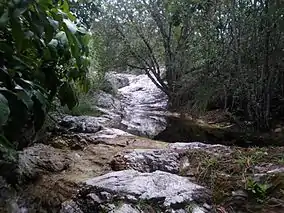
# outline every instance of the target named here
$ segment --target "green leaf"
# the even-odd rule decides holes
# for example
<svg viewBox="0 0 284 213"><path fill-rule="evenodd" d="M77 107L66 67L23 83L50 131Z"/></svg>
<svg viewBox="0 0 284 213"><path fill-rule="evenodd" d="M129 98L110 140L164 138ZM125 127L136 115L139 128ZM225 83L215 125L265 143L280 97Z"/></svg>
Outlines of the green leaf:
<svg viewBox="0 0 284 213"><path fill-rule="evenodd" d="M51 56L51 53L49 49L47 47L44 51L43 55L43 59L47 61L51 60L52 59L54 58Z"/></svg>
<svg viewBox="0 0 284 213"><path fill-rule="evenodd" d="M51 7L53 6L53 4L52 0L39 0L38 4L45 10L46 10Z"/></svg>
<svg viewBox="0 0 284 213"><path fill-rule="evenodd" d="M15 150L15 146L10 142L7 139L3 134L0 134L0 152L2 156L2 158L11 162L17 163L16 162L16 158L17 154Z"/></svg>
<svg viewBox="0 0 284 213"><path fill-rule="evenodd" d="M73 88L69 83L65 82L66 83L63 83L59 90L59 98L62 106L67 105L69 109L71 109L76 106L78 100Z"/></svg>
<svg viewBox="0 0 284 213"><path fill-rule="evenodd" d="M16 18L17 18L27 11L28 8L26 7L22 8L16 8L13 13L13 17Z"/></svg>
<svg viewBox="0 0 284 213"><path fill-rule="evenodd" d="M40 91L35 91L32 99L34 103L33 111L34 113L34 118L35 122L34 123L34 127L36 131L40 130L44 123L47 111L47 106L46 108L47 103L46 98Z"/></svg>
<svg viewBox="0 0 284 213"><path fill-rule="evenodd" d="M23 31L22 30L22 25L21 25L19 20L16 18L12 18L11 20L12 34L17 47L18 51L21 51L22 49L23 43L25 36Z"/></svg>
<svg viewBox="0 0 284 213"><path fill-rule="evenodd" d="M56 49L58 45L58 40L54 39L52 39L48 44L49 47L54 48Z"/></svg>
<svg viewBox="0 0 284 213"><path fill-rule="evenodd" d="M5 42L0 41L0 52L10 55L14 54L13 53L13 50L11 46L10 46Z"/></svg>
<svg viewBox="0 0 284 213"><path fill-rule="evenodd" d="M1 126L5 125L7 122L10 114L10 110L8 102L8 101L0 92L0 128L1 130Z"/></svg>
<svg viewBox="0 0 284 213"><path fill-rule="evenodd" d="M55 31L54 27L51 25L46 25L45 28L45 36L46 42L50 42L52 39L54 35Z"/></svg>
<svg viewBox="0 0 284 213"><path fill-rule="evenodd" d="M63 21L66 25L70 32L74 34L78 31L78 29L76 25L77 24L75 24L71 21L68 19L63 19Z"/></svg>
<svg viewBox="0 0 284 213"><path fill-rule="evenodd" d="M26 63L26 62L14 55L12 57L15 61L16 62L20 63L19 64L23 65L27 68L30 68L30 65Z"/></svg>
<svg viewBox="0 0 284 213"><path fill-rule="evenodd" d="M64 0L62 5L61 8L65 13L67 13L71 10L69 10L69 5L67 1L68 0Z"/></svg>
<svg viewBox="0 0 284 213"><path fill-rule="evenodd" d="M31 110L33 106L33 102L30 95L29 95L27 91L26 91L22 88L19 86L16 87L16 92L18 99L22 101L24 103L28 110Z"/></svg>
<svg viewBox="0 0 284 213"><path fill-rule="evenodd" d="M55 37L65 48L68 47L69 44L68 39L65 32L63 31L61 31L57 33Z"/></svg>
<svg viewBox="0 0 284 213"><path fill-rule="evenodd" d="M18 4L22 1L20 0L12 0L14 3L15 4L17 5Z"/></svg>
<svg viewBox="0 0 284 213"><path fill-rule="evenodd" d="M69 43L69 45L71 49L72 55L76 60L78 66L80 66L80 62L81 50L82 46L77 37L67 29L66 32Z"/></svg>
<svg viewBox="0 0 284 213"><path fill-rule="evenodd" d="M4 28L7 24L9 20L9 14L7 9L2 15L0 18L0 28Z"/></svg>

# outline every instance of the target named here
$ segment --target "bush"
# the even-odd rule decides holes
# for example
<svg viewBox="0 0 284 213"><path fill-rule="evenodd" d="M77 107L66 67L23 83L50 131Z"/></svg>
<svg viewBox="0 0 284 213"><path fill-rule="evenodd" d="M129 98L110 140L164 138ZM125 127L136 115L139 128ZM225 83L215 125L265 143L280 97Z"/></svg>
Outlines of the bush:
<svg viewBox="0 0 284 213"><path fill-rule="evenodd" d="M66 105L71 109L77 104L77 98L74 91L77 85L85 89L87 88L86 80L88 71L88 36L85 30L81 26L73 24L77 19L70 13L68 2L64 0L57 1L45 0L38 1L22 0L13 1L5 0L0 2L0 11L2 15L0 19L0 88L0 142L3 146L18 149L25 147L31 142L36 134L41 128L45 120L46 115L54 98L58 97L62 105Z"/></svg>
<svg viewBox="0 0 284 213"><path fill-rule="evenodd" d="M79 94L78 100L78 104L70 110L67 106L63 107L63 113L75 116L85 115L90 116L100 116L101 114L95 107L95 101L90 92L85 94L86 93Z"/></svg>

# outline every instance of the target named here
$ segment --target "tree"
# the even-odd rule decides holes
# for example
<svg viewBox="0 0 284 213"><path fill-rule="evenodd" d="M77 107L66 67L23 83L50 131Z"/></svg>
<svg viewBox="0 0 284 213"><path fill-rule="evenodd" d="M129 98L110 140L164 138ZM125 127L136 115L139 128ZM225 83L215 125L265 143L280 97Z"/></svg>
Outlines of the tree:
<svg viewBox="0 0 284 213"><path fill-rule="evenodd" d="M184 21L186 18L179 20L176 14L181 14L181 9L184 5L175 5L176 2L172 1L144 1L134 0L132 1L124 1L114 2L110 1L103 5L107 8L101 19L101 24L108 24L103 28L109 36L111 31L119 41L118 46L121 45L119 49L123 54L128 56L128 66L144 70L148 76L152 79L154 83L170 97L171 97L175 91L174 84L180 74L172 70L178 70L177 66L183 64L176 62L182 58L177 56L183 54L189 32L188 22ZM165 63L167 84L165 83L162 74L161 65L160 61ZM183 22L184 27L180 27L181 23L177 22ZM185 12L184 16L188 16Z"/></svg>
<svg viewBox="0 0 284 213"><path fill-rule="evenodd" d="M84 24L87 28L88 29L90 29L95 18L98 17L100 10L100 4L101 4L99 0L93 1L95 0L70 0L70 4L69 2L70 7L70 11L72 11L76 16L80 22Z"/></svg>
<svg viewBox="0 0 284 213"><path fill-rule="evenodd" d="M253 0L236 0L226 1L208 0L204 1L194 0L190 1L180 0L124 0L122 1L106 1L103 5L102 17L98 24L103 27L96 28L94 32L109 38L115 37L117 50L112 56L123 57L129 67L137 68L145 71L155 84L168 95L171 105L175 108L185 108L185 110L198 111L221 108L245 119L252 121L257 129L269 128L273 117L284 115L283 96L283 61L281 57L283 53L283 9L283 1Z"/></svg>

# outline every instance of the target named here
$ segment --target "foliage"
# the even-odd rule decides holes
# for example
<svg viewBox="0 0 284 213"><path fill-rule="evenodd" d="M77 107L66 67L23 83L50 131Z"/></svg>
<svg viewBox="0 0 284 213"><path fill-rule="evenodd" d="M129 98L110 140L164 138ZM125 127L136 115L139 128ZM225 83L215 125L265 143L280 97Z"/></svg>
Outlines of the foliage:
<svg viewBox="0 0 284 213"><path fill-rule="evenodd" d="M70 4L70 10L74 13L81 23L83 23L88 29L92 27L92 24L95 17L98 16L98 15L100 11L99 6L100 8L100 1L98 0L70 0L69 6Z"/></svg>
<svg viewBox="0 0 284 213"><path fill-rule="evenodd" d="M108 39L104 44L106 49L114 50L108 52L108 60L114 67L127 65L129 67L143 70L161 90L169 96L170 104L173 108L181 108L187 111L197 112L211 109L222 108L254 124L255 129L266 129L271 127L273 118L284 116L283 70L284 66L282 58L284 42L283 19L283 10L284 6L282 1L258 0L254 1L242 0L220 1L180 0L168 0L164 1L154 0L149 1L141 0L123 0L121 1L105 1L101 9L102 16L96 23L94 33Z"/></svg>
<svg viewBox="0 0 284 213"><path fill-rule="evenodd" d="M100 113L95 107L95 102L92 92L88 92L90 93L80 93L78 96L78 100L79 100L77 105L71 109L65 106L63 109L63 111L65 114L69 114L75 116L85 115L92 116L99 116L100 114ZM92 101L93 99L94 101Z"/></svg>
<svg viewBox="0 0 284 213"><path fill-rule="evenodd" d="M247 190L252 193L254 197L255 197L257 201L262 203L267 196L267 192L269 188L269 185L264 183L264 184L259 183L255 181L254 180L249 178L247 181Z"/></svg>
<svg viewBox="0 0 284 213"><path fill-rule="evenodd" d="M0 62L0 122L1 144L4 144L4 140L12 142L20 148L27 145L32 139L37 131L41 128L52 101L57 95L60 100L62 105L66 105L70 108L74 107L78 101L74 90L75 84L86 88L86 80L89 62L87 57L88 53L88 36L84 28L78 24L74 24L76 18L70 13L69 8L68 1L64 0L53 1L51 0L15 0L11 1L5 0L0 3L1 18L0 19L0 53L1 57ZM22 143L15 143L20 139Z"/></svg>

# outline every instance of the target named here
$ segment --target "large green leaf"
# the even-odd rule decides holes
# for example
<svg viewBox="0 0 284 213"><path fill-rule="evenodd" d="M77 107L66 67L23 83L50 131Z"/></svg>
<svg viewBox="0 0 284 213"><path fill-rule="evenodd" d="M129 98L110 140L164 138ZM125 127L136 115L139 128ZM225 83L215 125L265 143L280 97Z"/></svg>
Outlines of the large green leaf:
<svg viewBox="0 0 284 213"><path fill-rule="evenodd" d="M25 36L23 30L22 31L22 26L19 19L17 18L12 18L11 21L12 29L12 33L14 40L16 44L16 46L19 52L22 50L22 47Z"/></svg>
<svg viewBox="0 0 284 213"><path fill-rule="evenodd" d="M68 47L68 39L65 32L63 31L61 31L57 33L55 37L64 47Z"/></svg>
<svg viewBox="0 0 284 213"><path fill-rule="evenodd" d="M8 101L0 92L0 128L1 130L1 126L5 125L7 122L10 114L10 110L8 102Z"/></svg>
<svg viewBox="0 0 284 213"><path fill-rule="evenodd" d="M67 105L69 109L71 109L76 106L78 99L77 101L77 97L73 88L69 83L65 82L66 83L63 83L59 90L59 98L62 106Z"/></svg>
<svg viewBox="0 0 284 213"><path fill-rule="evenodd" d="M5 0L5 4L1 4L0 9L0 28L3 29L0 34L0 53L1 57L0 72L0 127L1 125L0 133L4 133L6 139L10 141L22 141L23 132L31 127L36 131L42 127L44 120L50 104L57 94L63 104L71 108L75 106L77 102L77 98L74 87L69 83L77 80L85 78L86 73L83 68L88 65L87 61L84 57L87 49L82 39L86 32L85 30L76 26L76 19L69 10L69 1L65 0L56 1L52 0ZM76 72L69 72L71 70Z"/></svg>
<svg viewBox="0 0 284 213"><path fill-rule="evenodd" d="M2 15L0 18L0 28L2 28L6 27L7 24L10 18L9 19L9 14L7 9Z"/></svg>
<svg viewBox="0 0 284 213"><path fill-rule="evenodd" d="M69 11L69 5L67 1L68 0L63 0L63 4L62 4L61 8L65 13L69 13L70 9Z"/></svg>
<svg viewBox="0 0 284 213"><path fill-rule="evenodd" d="M33 108L34 116L34 127L36 131L40 130L45 120L46 115L47 111L47 106L46 108L47 103L46 98L40 91L35 91L34 94L33 99L32 97L34 104Z"/></svg>
<svg viewBox="0 0 284 213"><path fill-rule="evenodd" d="M18 17L20 16L27 11L28 8L26 7L22 7L20 8L16 8L13 12L13 17L17 18Z"/></svg>
<svg viewBox="0 0 284 213"><path fill-rule="evenodd" d="M17 97L24 103L28 110L31 110L33 106L33 102L31 98L31 94L27 94L29 93L21 87L19 86L17 86L15 90L16 90Z"/></svg>
<svg viewBox="0 0 284 213"><path fill-rule="evenodd" d="M38 0L38 2L39 6L43 8L45 10L47 10L53 6L53 4L52 0Z"/></svg>

